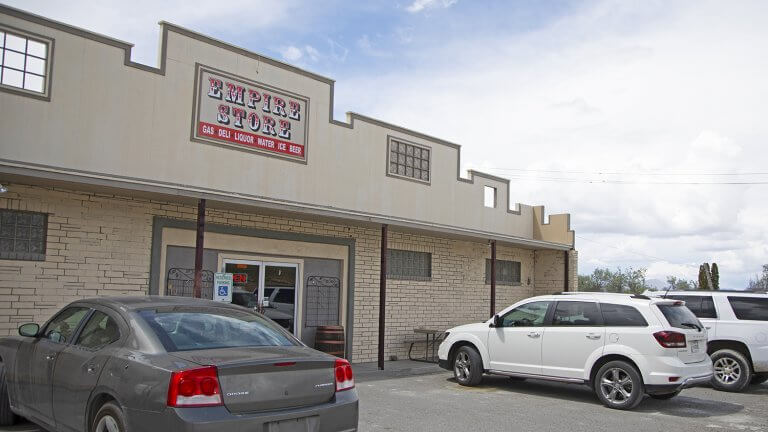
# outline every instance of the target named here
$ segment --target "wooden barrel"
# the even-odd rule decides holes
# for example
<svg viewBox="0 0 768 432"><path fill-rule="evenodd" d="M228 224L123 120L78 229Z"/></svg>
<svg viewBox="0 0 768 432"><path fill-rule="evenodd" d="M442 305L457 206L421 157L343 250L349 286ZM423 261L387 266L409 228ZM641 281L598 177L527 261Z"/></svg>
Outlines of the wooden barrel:
<svg viewBox="0 0 768 432"><path fill-rule="evenodd" d="M344 330L343 326L319 326L316 328L315 341L315 349L339 357L344 357L344 349L345 345L344 334Z"/></svg>

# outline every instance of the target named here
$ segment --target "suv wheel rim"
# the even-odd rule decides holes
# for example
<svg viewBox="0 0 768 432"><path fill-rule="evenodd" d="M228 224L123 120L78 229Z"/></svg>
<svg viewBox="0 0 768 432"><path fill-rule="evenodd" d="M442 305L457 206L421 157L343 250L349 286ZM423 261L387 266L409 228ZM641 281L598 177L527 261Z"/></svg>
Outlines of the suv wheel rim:
<svg viewBox="0 0 768 432"><path fill-rule="evenodd" d="M607 400L613 404L621 404L627 401L631 396L634 388L632 379L625 370L618 368L612 368L603 373L600 379L600 389L602 394Z"/></svg>
<svg viewBox="0 0 768 432"><path fill-rule="evenodd" d="M470 371L471 363L468 354L463 351L458 353L456 359L454 368L457 378L461 381L466 381L470 376Z"/></svg>
<svg viewBox="0 0 768 432"><path fill-rule="evenodd" d="M714 366L715 376L717 380L724 384L731 384L739 380L741 376L741 366L737 361L729 357L723 357L714 362Z"/></svg>
<svg viewBox="0 0 768 432"><path fill-rule="evenodd" d="M119 432L119 428L116 420L110 415L105 415L107 416L102 417L98 423L96 428L96 432Z"/></svg>

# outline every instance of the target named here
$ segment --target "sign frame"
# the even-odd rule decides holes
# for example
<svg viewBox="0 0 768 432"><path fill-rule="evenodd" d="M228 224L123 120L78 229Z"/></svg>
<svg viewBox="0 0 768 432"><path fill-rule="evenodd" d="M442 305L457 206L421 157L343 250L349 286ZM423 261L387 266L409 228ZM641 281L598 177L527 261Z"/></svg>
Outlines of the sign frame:
<svg viewBox="0 0 768 432"><path fill-rule="evenodd" d="M190 141L199 143L210 144L281 159L304 164L308 164L310 116L310 98L299 94L253 80L196 62L193 92L193 99ZM303 151L303 157L291 155L235 143L220 139L200 134L200 112L203 95L203 84L202 78L205 71L249 86L263 89L291 97L299 100L304 103L305 108L301 115L304 116Z"/></svg>
<svg viewBox="0 0 768 432"><path fill-rule="evenodd" d="M213 289L213 300L219 302L232 303L233 291L234 287L233 282L233 273L214 272ZM227 295L224 296L220 295L219 288L227 286Z"/></svg>

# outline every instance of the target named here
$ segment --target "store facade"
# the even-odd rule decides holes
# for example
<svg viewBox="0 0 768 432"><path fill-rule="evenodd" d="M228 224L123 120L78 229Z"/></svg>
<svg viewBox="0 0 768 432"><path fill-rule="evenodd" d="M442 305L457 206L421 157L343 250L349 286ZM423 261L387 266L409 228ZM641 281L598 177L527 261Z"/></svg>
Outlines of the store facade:
<svg viewBox="0 0 768 432"><path fill-rule="evenodd" d="M0 5L0 33L6 60L0 68L0 182L8 190L0 195L0 333L10 335L21 322L46 320L57 308L77 298L107 295L194 295L196 253L199 249L202 296L212 296L216 273L232 274L235 297L264 306L265 313L311 345L318 325L341 325L345 327L346 355L356 362L373 361L380 355L405 357L414 327L442 328L487 318L493 301L496 310L528 296L576 288L577 256L568 214L545 217L543 207L509 203L510 181L476 171L461 177L459 145L357 114L348 114L346 122L333 120L333 81L168 23L161 23L160 61L157 69L130 61L130 44ZM204 246L197 249L200 215L204 220ZM382 310L387 324L379 326ZM386 279L379 273L386 262ZM384 344L379 351L380 328Z"/></svg>

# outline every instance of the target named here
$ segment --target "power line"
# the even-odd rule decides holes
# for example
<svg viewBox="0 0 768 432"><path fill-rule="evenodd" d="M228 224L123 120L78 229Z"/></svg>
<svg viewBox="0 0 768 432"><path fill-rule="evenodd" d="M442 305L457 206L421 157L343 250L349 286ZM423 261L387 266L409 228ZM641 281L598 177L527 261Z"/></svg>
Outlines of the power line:
<svg viewBox="0 0 768 432"><path fill-rule="evenodd" d="M490 170L503 171L513 171L537 173L583 174L602 175L621 175L644 176L712 176L761 176L768 175L768 172L698 172L694 171L684 172L680 171L674 172L657 172L603 171L558 170L544 170L517 168L491 167Z"/></svg>

